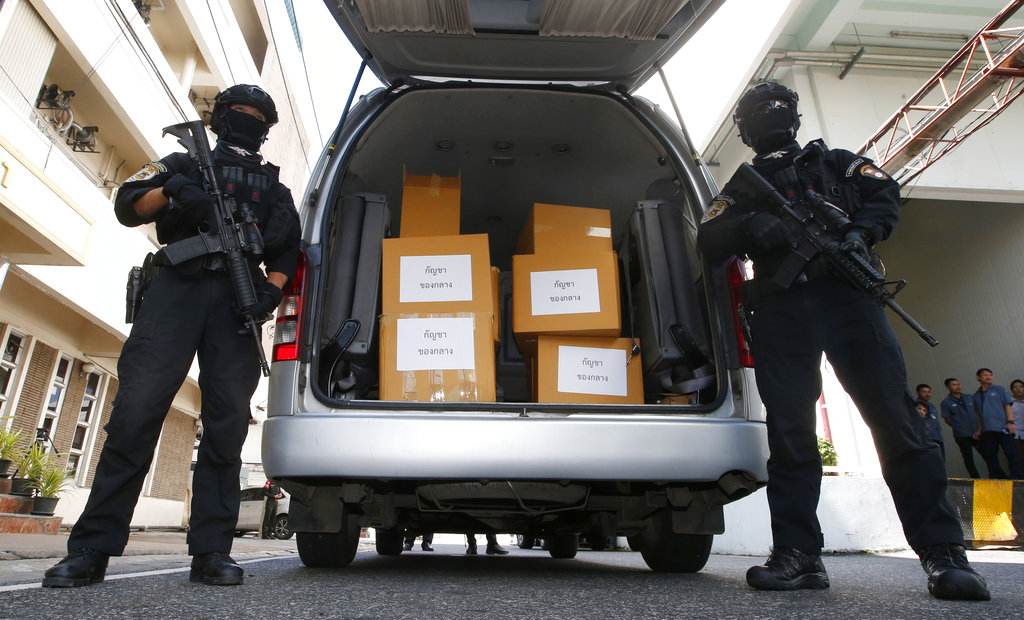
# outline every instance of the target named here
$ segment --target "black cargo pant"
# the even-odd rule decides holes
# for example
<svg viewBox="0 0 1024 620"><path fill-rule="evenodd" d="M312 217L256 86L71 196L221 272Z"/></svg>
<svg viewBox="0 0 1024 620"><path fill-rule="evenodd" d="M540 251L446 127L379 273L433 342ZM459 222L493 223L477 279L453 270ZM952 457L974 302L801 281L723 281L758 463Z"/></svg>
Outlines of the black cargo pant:
<svg viewBox="0 0 1024 620"><path fill-rule="evenodd" d="M945 496L946 480L943 459L937 446L926 437L924 426L909 392L903 355L881 304L839 280L821 278L760 299L752 321L752 344L757 385L766 409L770 453L767 490L775 547L792 547L806 553L819 554L824 542L816 514L822 475L816 436L816 402L822 390L820 367L822 351L826 354L846 392L850 395L870 428L884 475L909 544L916 549L936 543L964 543L958 518Z"/></svg>
<svg viewBox="0 0 1024 620"><path fill-rule="evenodd" d="M197 278L182 278L173 268L162 267L154 278L118 362L119 387L108 424L104 427L107 433L86 507L73 527L68 543L68 551L89 548L120 556L128 540L130 522L169 408L197 354L200 369L201 413L204 430L193 475L193 495L188 543L189 553L230 552L239 508L240 451L248 430L250 400L258 382L259 370L255 341L249 333L239 333L241 325L233 309L233 294L226 274L205 270Z"/></svg>

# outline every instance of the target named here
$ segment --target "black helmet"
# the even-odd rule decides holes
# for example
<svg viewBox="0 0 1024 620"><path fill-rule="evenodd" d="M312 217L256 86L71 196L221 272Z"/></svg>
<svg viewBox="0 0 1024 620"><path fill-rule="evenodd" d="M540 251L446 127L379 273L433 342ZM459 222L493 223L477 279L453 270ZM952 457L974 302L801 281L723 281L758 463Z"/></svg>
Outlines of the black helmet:
<svg viewBox="0 0 1024 620"><path fill-rule="evenodd" d="M800 121L797 109L799 97L796 92L776 82L763 82L752 87L740 98L734 114L733 119L740 131L740 135L744 144L758 151L760 142L766 137L774 141L778 141L784 137L786 141L795 139L796 133L800 126ZM768 133L777 134L785 133L785 136L779 135L766 136L760 133L766 129L759 126L752 127L749 122L760 104L769 101L780 101L788 104L788 114L782 127L767 128Z"/></svg>
<svg viewBox="0 0 1024 620"><path fill-rule="evenodd" d="M253 106L263 114L268 128L277 123L279 119L275 104L273 100L268 93L258 86L246 84L238 84L221 91L216 95L210 123L211 128L216 135L221 136L227 129L225 118L226 111L232 104L245 104Z"/></svg>

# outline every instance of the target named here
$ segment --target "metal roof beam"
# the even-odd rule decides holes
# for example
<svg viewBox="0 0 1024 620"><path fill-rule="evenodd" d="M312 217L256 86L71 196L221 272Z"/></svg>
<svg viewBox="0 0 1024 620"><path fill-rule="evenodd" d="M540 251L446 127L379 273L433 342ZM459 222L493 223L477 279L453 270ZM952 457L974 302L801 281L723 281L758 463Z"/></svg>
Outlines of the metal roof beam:
<svg viewBox="0 0 1024 620"><path fill-rule="evenodd" d="M1013 0L985 27L970 40L859 149L858 153L871 155L878 164L904 185L991 120L1024 92L1024 27L1002 28L1024 4L1024 0Z"/></svg>

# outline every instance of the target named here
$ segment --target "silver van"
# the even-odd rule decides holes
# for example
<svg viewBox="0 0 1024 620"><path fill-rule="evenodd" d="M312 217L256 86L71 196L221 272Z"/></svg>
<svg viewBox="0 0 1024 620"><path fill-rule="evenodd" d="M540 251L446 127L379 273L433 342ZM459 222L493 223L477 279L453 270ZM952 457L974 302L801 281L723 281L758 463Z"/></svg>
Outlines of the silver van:
<svg viewBox="0 0 1024 620"><path fill-rule="evenodd" d="M768 450L763 412L736 308L744 270L739 261L708 266L695 249L696 227L716 188L686 134L660 109L632 94L719 7L720 0L623 3L574 1L464 0L448 12L418 11L413 3L327 0L331 13L369 67L384 84L345 111L301 201L305 257L278 313L263 454L265 471L291 494L289 522L305 566L345 566L354 558L361 528L374 527L377 553L400 555L403 534L429 532L503 532L544 539L553 558L575 557L580 537L626 536L654 571L700 571L709 555L714 535L724 532L723 506L765 485ZM495 359L496 402L417 402L381 400L378 382L382 239L399 235L404 173L460 178L462 234L487 233L491 263L500 270L500 345ZM530 388L530 365L514 346L510 273L517 240L535 202L608 209L618 264L622 337L633 339L644 373L641 405L536 403Z"/></svg>

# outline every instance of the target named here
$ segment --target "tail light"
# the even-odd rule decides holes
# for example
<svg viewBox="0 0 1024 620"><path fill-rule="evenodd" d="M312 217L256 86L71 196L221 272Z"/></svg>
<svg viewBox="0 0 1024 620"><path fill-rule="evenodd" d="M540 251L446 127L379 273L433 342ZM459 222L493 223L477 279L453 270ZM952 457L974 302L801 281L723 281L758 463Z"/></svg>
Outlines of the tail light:
<svg viewBox="0 0 1024 620"><path fill-rule="evenodd" d="M283 292L282 302L278 309L275 325L272 358L273 362L298 359L298 346L301 328L302 299L306 284L307 262L305 254L300 252L296 274Z"/></svg>
<svg viewBox="0 0 1024 620"><path fill-rule="evenodd" d="M741 311L742 298L740 291L742 284L748 279L744 263L738 258L734 257L728 264L726 268L732 313L732 319L739 351L738 354L740 366L754 368L754 361L743 325Z"/></svg>

